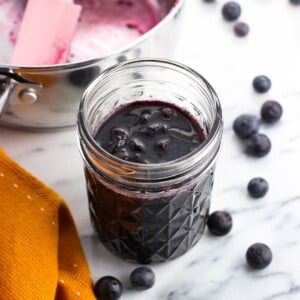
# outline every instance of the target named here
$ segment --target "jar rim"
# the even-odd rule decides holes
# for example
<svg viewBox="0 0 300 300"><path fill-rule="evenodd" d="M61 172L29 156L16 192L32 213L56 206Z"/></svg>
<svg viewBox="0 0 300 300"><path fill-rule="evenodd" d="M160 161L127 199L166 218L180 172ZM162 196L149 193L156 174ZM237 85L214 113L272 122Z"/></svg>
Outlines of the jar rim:
<svg viewBox="0 0 300 300"><path fill-rule="evenodd" d="M216 139L222 135L223 127L222 111L219 99L215 91L208 81L203 76L193 69L179 62L173 60L157 58L141 58L130 60L116 64L103 71L88 87L84 93L80 102L78 113L78 136L83 135L87 141L94 156L99 157L98 154L109 161L109 164L121 164L123 168L128 169L140 170L141 172L150 171L154 172L174 168L174 164L180 167L186 164L191 164L198 163L202 161L205 156L213 154L210 161L203 165L203 169L212 164L220 150L220 145L213 151ZM87 128L86 119L84 112L84 105L86 101L92 97L101 85L101 82L115 72L131 66L137 66L144 64L154 64L161 67L172 67L178 70L183 70L188 74L196 81L202 82L206 87L210 97L214 101L215 109L215 116L207 136L203 143L198 148L191 152L174 160L160 163L150 163L146 164L128 161L123 160L109 153L97 143ZM166 172L165 176L171 176L170 172Z"/></svg>

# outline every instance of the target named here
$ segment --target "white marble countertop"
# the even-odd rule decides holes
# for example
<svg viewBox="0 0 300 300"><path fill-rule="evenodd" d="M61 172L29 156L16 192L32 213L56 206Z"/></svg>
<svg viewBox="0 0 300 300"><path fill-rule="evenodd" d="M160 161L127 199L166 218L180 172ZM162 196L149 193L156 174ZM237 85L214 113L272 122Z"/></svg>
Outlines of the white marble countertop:
<svg viewBox="0 0 300 300"><path fill-rule="evenodd" d="M211 211L225 209L232 213L234 225L232 231L225 237L213 237L207 231L197 245L184 256L171 262L153 266L156 276L156 282L153 288L142 293L126 290L121 299L168 300L208 300L247 299L251 300L274 299L300 299L300 266L299 262L300 244L300 188L299 181L300 159L300 6L291 5L288 0L238 0L242 7L242 15L240 19L250 24L250 34L244 38L235 37L232 24L222 20L221 8L225 1L218 0L214 3L206 3L201 0L187 0L183 20L183 31L173 58L194 68L207 78L217 91L223 107L225 126L222 151L217 164ZM130 271L136 266L116 258L104 249L93 234L90 225L82 164L76 141L75 128L56 132L36 133L0 128L0 145L8 154L25 168L63 196L70 207L78 228L94 279L104 275L114 275L126 283ZM280 122L273 126L262 126L261 131L269 136L272 142L272 150L268 156L256 159L247 156L232 130L232 123L235 117L244 112L258 114L262 103L269 99L279 100L284 108L284 113ZM273 252L273 263L263 271L251 271L246 267L245 256L246 249L254 242L263 242L269 245ZM254 176L266 177L270 186L269 193L263 198L254 200L249 197L246 190L247 182ZM268 75L274 84L267 94L257 94L252 87L252 79L259 74Z"/></svg>

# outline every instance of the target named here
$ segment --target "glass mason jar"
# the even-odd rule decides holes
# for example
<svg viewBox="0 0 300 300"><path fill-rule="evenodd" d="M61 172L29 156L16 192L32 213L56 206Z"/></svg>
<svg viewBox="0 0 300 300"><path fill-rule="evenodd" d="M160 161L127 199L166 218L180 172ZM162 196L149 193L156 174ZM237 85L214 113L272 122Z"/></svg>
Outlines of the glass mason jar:
<svg viewBox="0 0 300 300"><path fill-rule="evenodd" d="M161 262L175 258L183 254L197 243L204 231L209 211L215 164L220 149L223 127L221 107L216 93L207 81L199 74L188 67L173 61L153 59L138 59L119 64L104 71L87 89L80 104L78 116L78 133L80 150L83 158L91 222L104 245L114 254L127 260L142 263ZM206 134L206 140L190 153L168 162L147 164L125 161L109 153L96 142L95 137L101 124L111 115L121 107L144 100L157 100L171 104L187 112L197 121Z"/></svg>

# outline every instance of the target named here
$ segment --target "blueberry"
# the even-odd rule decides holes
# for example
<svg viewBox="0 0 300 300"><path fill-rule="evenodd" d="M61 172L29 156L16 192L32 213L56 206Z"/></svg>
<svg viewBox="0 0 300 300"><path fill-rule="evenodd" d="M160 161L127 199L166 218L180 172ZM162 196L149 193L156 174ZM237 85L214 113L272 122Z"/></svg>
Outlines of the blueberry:
<svg viewBox="0 0 300 300"><path fill-rule="evenodd" d="M130 140L129 144L130 148L134 151L143 152L145 151L145 147L143 143L138 139L134 138L135 139Z"/></svg>
<svg viewBox="0 0 300 300"><path fill-rule="evenodd" d="M154 136L156 133L161 132L167 132L167 126L164 124L158 123L154 123L150 125L147 128L145 127L140 128L139 131L140 134L145 136L150 137Z"/></svg>
<svg viewBox="0 0 300 300"><path fill-rule="evenodd" d="M119 139L121 140L117 140L116 144L115 144L117 148L121 148L126 144L126 140L124 139Z"/></svg>
<svg viewBox="0 0 300 300"><path fill-rule="evenodd" d="M290 0L290 4L291 3L295 5L300 5L300 0Z"/></svg>
<svg viewBox="0 0 300 300"><path fill-rule="evenodd" d="M152 132L160 132L158 131L166 132L167 130L167 126L165 124L159 123L155 123L151 124L149 127L148 125L148 130L150 130Z"/></svg>
<svg viewBox="0 0 300 300"><path fill-rule="evenodd" d="M232 1L225 3L222 8L222 14L224 18L228 21L233 21L237 19L238 19L241 14L241 9L240 5L236 2Z"/></svg>
<svg viewBox="0 0 300 300"><path fill-rule="evenodd" d="M164 151L166 151L167 148L170 142L171 141L167 138L162 138L164 139L160 139L157 143L156 146L159 150Z"/></svg>
<svg viewBox="0 0 300 300"><path fill-rule="evenodd" d="M256 76L253 81L253 86L256 91L260 93L264 93L266 92L270 89L272 84L270 79L267 76L263 75L258 75L260 76Z"/></svg>
<svg viewBox="0 0 300 300"><path fill-rule="evenodd" d="M130 280L132 287L138 290L145 290L150 288L154 285L155 279L155 275L152 269L148 267L142 266L143 267L138 267L131 272L130 276Z"/></svg>
<svg viewBox="0 0 300 300"><path fill-rule="evenodd" d="M161 112L164 119L169 120L171 120L174 114L175 113L173 109L168 107L164 107L166 108L162 108Z"/></svg>
<svg viewBox="0 0 300 300"><path fill-rule="evenodd" d="M256 119L256 116L248 114L243 114L238 117L235 120L233 124L233 129L237 136L242 139L246 139L258 132L259 126L259 121L257 117Z"/></svg>
<svg viewBox="0 0 300 300"><path fill-rule="evenodd" d="M254 198L259 198L265 196L268 191L269 187L268 182L263 178L259 177L255 177L249 181L247 188L250 195Z"/></svg>
<svg viewBox="0 0 300 300"><path fill-rule="evenodd" d="M109 143L113 145L114 145L115 149L114 148L115 152L119 151L116 149L119 148L123 147L126 143L128 136L128 131L124 129L119 127L114 127L116 128L112 128L110 132L112 139L113 140Z"/></svg>
<svg viewBox="0 0 300 300"><path fill-rule="evenodd" d="M150 119L151 117L151 113L147 111L143 112L140 116L140 123L143 124L147 123Z"/></svg>
<svg viewBox="0 0 300 300"><path fill-rule="evenodd" d="M215 212L209 215L207 222L207 226L210 232L215 235L220 236L227 234L231 229L232 227L232 218L230 214L228 212L224 211L215 211Z"/></svg>
<svg viewBox="0 0 300 300"><path fill-rule="evenodd" d="M261 108L261 116L264 121L268 123L274 123L278 121L281 117L283 112L282 106L276 101L273 100L269 100L264 103Z"/></svg>
<svg viewBox="0 0 300 300"><path fill-rule="evenodd" d="M246 152L251 155L257 157L262 157L266 155L270 152L271 148L271 142L269 138L266 135L257 133L258 134L255 134L248 139L246 143Z"/></svg>
<svg viewBox="0 0 300 300"><path fill-rule="evenodd" d="M129 159L129 155L128 151L124 148L115 148L113 152L115 156L123 160L127 161Z"/></svg>
<svg viewBox="0 0 300 300"><path fill-rule="evenodd" d="M234 26L234 31L237 36L242 37L246 36L248 34L249 30L249 25L247 23L243 22L237 22Z"/></svg>
<svg viewBox="0 0 300 300"><path fill-rule="evenodd" d="M257 270L262 269L266 267L271 263L272 259L272 252L270 248L266 245L262 243L255 243L248 248L246 254L246 258L248 265L252 268Z"/></svg>
<svg viewBox="0 0 300 300"><path fill-rule="evenodd" d="M126 140L128 136L128 132L127 130L120 127L116 127L112 128L110 133L112 138L119 140Z"/></svg>
<svg viewBox="0 0 300 300"><path fill-rule="evenodd" d="M97 298L97 299L106 300L116 300L120 298L122 294L123 290L123 288L122 284L119 280L114 277L110 276L104 276L97 281L94 286L94 293Z"/></svg>

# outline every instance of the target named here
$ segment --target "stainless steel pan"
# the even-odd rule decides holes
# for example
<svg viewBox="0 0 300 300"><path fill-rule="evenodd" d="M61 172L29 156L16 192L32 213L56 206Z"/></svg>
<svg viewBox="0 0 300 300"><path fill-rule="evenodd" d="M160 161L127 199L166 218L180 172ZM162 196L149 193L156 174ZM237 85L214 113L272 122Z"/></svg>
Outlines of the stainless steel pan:
<svg viewBox="0 0 300 300"><path fill-rule="evenodd" d="M160 10L161 21L153 28L134 42L123 49L110 55L80 62L42 67L27 67L6 65L0 63L0 124L16 127L38 129L55 128L71 126L75 124L79 102L84 91L89 83L99 75L104 69L117 63L130 59L142 57L168 57L174 48L178 39L178 31L180 24L179 20L184 2L184 0L157 0L159 4Z"/></svg>

